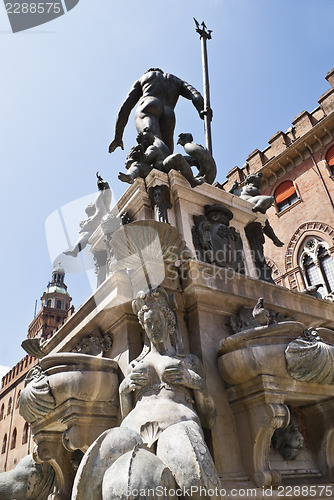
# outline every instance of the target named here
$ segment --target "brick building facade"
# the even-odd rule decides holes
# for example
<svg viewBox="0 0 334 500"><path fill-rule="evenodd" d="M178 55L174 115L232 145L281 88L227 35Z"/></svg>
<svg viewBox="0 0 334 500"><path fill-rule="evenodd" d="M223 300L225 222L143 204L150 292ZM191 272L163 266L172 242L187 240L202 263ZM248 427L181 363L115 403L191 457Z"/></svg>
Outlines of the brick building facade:
<svg viewBox="0 0 334 500"><path fill-rule="evenodd" d="M38 359L27 355L8 372L2 379L0 394L0 473L14 468L23 457L32 452L34 444L32 440L29 426L19 413L18 402L20 392L23 388L25 378L30 369L38 363ZM64 282L65 272L59 265L53 271L51 280L41 298L41 308L29 326L27 338L50 338L65 321L72 315L74 308L70 306L71 298L67 291L67 287Z"/></svg>
<svg viewBox="0 0 334 500"><path fill-rule="evenodd" d="M263 178L262 193L274 197L275 203L267 212L270 223L278 237L286 244L281 248L274 246L270 240L265 243L265 255L271 268L274 281L279 285L298 291L303 291L313 285L321 284L318 289L318 296L331 298L334 291L334 68L325 77L332 87L319 98L318 105L312 112L302 111L292 122L292 126L285 132L279 131L269 139L269 146L263 151L255 150L248 157L243 168L235 167L227 175L227 181L223 184L224 190L230 190L236 180L241 185L248 174L261 171Z"/></svg>

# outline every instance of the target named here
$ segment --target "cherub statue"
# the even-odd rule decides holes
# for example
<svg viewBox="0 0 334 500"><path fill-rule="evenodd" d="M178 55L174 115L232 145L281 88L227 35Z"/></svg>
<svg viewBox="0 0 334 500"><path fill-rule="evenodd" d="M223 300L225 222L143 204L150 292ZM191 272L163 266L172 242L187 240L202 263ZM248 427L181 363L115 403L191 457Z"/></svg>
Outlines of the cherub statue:
<svg viewBox="0 0 334 500"><path fill-rule="evenodd" d="M147 126L143 131L138 133L137 138L138 145L131 149L126 162L127 174L120 172L118 178L122 181L132 184L136 178L140 177L145 178L153 168L155 168L166 173L173 169L179 171L188 181L193 188L203 183L205 179L205 175L194 176L190 165L196 165L199 169L204 168L208 162L200 164L195 158L186 157L178 153L170 154L165 159L159 147L155 145L155 137ZM179 144L185 145L191 136L191 134L180 134ZM201 148L203 158L205 155L205 150L209 156L211 154L199 145L191 145ZM183 136L187 136L185 143ZM214 162L211 156L211 162Z"/></svg>
<svg viewBox="0 0 334 500"><path fill-rule="evenodd" d="M129 153L125 164L128 171L127 174L120 172L118 178L124 182L133 183L136 178L140 177L145 178L152 169L155 168L162 171L163 160L163 156L159 148L154 145L154 136L147 127L141 132L139 132L136 139L138 144L131 149Z"/></svg>
<svg viewBox="0 0 334 500"><path fill-rule="evenodd" d="M200 499L200 487L211 490L211 498L219 496L219 479L212 459L204 439L202 427L212 427L216 416L215 405L208 393L202 364L196 356L184 354L180 333L178 329L175 312L175 302L161 286L148 292L139 292L133 303L133 308L145 333L145 343L142 353L130 364L129 371L119 388L122 419L120 427L107 430L94 442L86 453L79 467L73 488L72 500L125 498L132 491L143 489L156 490L158 486L166 487L167 491L163 498L170 498L168 491L176 487L197 489L197 493L192 490L192 499ZM150 498L159 497L153 494Z"/></svg>
<svg viewBox="0 0 334 500"><path fill-rule="evenodd" d="M85 211L88 216L86 220L80 222L79 238L71 250L65 251L64 254L76 257L80 251L84 249L88 243L89 238L97 228L100 223L103 216L108 212L111 203L112 195L108 182L104 181L97 171L96 175L98 180L97 184L99 192L94 203L90 203L86 208Z"/></svg>
<svg viewBox="0 0 334 500"><path fill-rule="evenodd" d="M260 188L262 181L262 172L254 173L247 176L245 181L245 185L240 189L236 189L236 186L233 187L233 194L239 197L248 201L254 205L252 209L253 212L259 212L265 214L268 208L272 206L274 199L272 196L261 195Z"/></svg>

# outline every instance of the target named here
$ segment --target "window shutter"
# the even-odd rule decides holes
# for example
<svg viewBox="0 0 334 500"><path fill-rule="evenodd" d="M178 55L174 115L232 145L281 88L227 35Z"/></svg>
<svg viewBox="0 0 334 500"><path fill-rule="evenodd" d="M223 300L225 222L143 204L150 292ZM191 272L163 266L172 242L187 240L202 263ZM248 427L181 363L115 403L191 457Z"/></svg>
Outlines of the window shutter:
<svg viewBox="0 0 334 500"><path fill-rule="evenodd" d="M275 200L277 204L283 202L297 192L294 186L292 181L286 181L282 183L276 188L274 195L275 199Z"/></svg>
<svg viewBox="0 0 334 500"><path fill-rule="evenodd" d="M329 166L333 166L334 164L334 146L332 146L329 150L326 155L326 160Z"/></svg>

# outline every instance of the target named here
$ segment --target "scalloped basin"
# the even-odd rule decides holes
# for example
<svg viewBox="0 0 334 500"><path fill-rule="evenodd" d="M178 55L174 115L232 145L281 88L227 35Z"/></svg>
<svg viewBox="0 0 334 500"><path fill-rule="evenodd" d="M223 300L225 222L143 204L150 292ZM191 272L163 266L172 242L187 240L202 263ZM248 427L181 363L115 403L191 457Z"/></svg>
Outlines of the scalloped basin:
<svg viewBox="0 0 334 500"><path fill-rule="evenodd" d="M65 400L72 399L94 402L99 401L112 401L117 397L118 391L117 363L107 358L101 358L89 355L73 353L56 353L58 354L48 355L40 360L40 365L45 374L47 375L51 391L56 401L56 406L61 405Z"/></svg>
<svg viewBox="0 0 334 500"><path fill-rule="evenodd" d="M272 375L284 377L289 377L286 367L286 363L284 352L288 344L297 337L303 334L305 327L301 322L289 321L267 326L261 326L248 330L243 331L223 339L218 346L218 366L220 374L225 381L233 385L239 384L250 380L259 375Z"/></svg>

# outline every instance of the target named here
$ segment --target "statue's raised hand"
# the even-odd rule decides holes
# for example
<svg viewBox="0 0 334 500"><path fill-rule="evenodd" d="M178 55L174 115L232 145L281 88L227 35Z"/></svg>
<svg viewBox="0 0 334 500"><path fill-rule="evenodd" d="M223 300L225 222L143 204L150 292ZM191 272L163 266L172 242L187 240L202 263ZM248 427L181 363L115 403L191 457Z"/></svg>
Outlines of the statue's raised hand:
<svg viewBox="0 0 334 500"><path fill-rule="evenodd" d="M203 378L195 371L192 368L190 364L189 367L187 362L186 366L181 362L173 366L170 366L164 370L163 375L163 379L169 383L180 384L194 390L202 390L204 382Z"/></svg>
<svg viewBox="0 0 334 500"><path fill-rule="evenodd" d="M120 386L120 391L127 394L135 390L148 385L149 381L149 377L146 369L139 369L137 370L133 370L123 381Z"/></svg>
<svg viewBox="0 0 334 500"><path fill-rule="evenodd" d="M186 380L184 367L180 364L175 365L167 368L166 368L163 373L163 379L169 383L184 384Z"/></svg>
<svg viewBox="0 0 334 500"><path fill-rule="evenodd" d="M115 151L115 150L117 147L121 147L122 150L124 150L123 140L117 140L115 139L110 143L109 148L109 152L110 154Z"/></svg>

